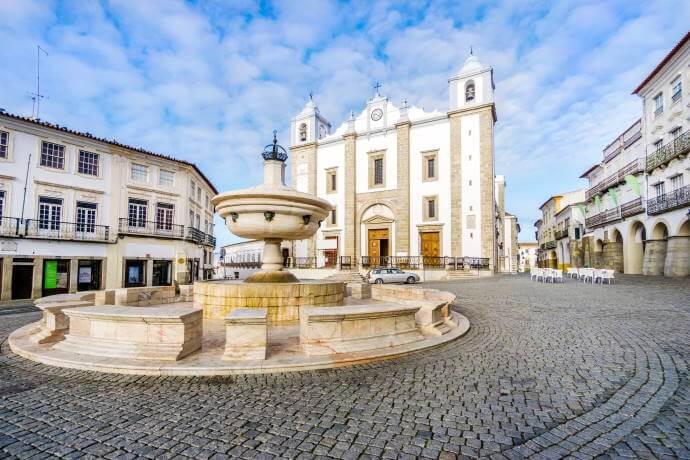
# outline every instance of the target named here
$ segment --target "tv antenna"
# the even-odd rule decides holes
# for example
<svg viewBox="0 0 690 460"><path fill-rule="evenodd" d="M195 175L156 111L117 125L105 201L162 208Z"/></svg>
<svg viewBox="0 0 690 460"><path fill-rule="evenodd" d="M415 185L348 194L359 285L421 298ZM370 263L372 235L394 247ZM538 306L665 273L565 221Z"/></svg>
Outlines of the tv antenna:
<svg viewBox="0 0 690 460"><path fill-rule="evenodd" d="M39 119L40 107L40 102L43 98L47 99L47 96L41 94L40 87L40 57L42 52L48 57L48 53L37 44L37 74L36 83L37 83L35 92L28 92L27 94L31 96L33 101L32 114L32 119Z"/></svg>

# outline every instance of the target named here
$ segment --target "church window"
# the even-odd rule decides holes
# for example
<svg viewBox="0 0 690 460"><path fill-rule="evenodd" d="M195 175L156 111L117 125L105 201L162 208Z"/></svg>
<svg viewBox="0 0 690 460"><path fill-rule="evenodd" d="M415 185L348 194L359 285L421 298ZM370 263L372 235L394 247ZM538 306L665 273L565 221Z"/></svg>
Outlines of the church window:
<svg viewBox="0 0 690 460"><path fill-rule="evenodd" d="M469 155L468 158L469 161L473 160L472 159L472 155Z"/></svg>
<svg viewBox="0 0 690 460"><path fill-rule="evenodd" d="M437 220L438 216L437 215L437 202L438 200L436 196L423 197L423 209L424 213L423 218L424 221Z"/></svg>
<svg viewBox="0 0 690 460"><path fill-rule="evenodd" d="M301 142L303 142L307 140L307 127L306 123L302 123L299 128L299 138Z"/></svg>
<svg viewBox="0 0 690 460"><path fill-rule="evenodd" d="M379 188L385 186L385 169L384 152L380 151L369 153L369 188Z"/></svg>
<svg viewBox="0 0 690 460"><path fill-rule="evenodd" d="M469 180L469 186L472 186L472 180Z"/></svg>
<svg viewBox="0 0 690 460"><path fill-rule="evenodd" d="M335 226L337 223L337 217L336 208L333 208L329 216L328 222L328 226Z"/></svg>
<svg viewBox="0 0 690 460"><path fill-rule="evenodd" d="M330 169L326 170L326 189L327 193L332 193L336 192L337 188L337 177L335 167Z"/></svg>
<svg viewBox="0 0 690 460"><path fill-rule="evenodd" d="M475 86L474 82L471 80L466 83L465 90L465 101L468 102L473 101L475 98Z"/></svg>
<svg viewBox="0 0 690 460"><path fill-rule="evenodd" d="M427 152L423 154L422 172L423 176L423 181L432 181L437 180L437 172L438 168L437 161L437 150L432 152Z"/></svg>

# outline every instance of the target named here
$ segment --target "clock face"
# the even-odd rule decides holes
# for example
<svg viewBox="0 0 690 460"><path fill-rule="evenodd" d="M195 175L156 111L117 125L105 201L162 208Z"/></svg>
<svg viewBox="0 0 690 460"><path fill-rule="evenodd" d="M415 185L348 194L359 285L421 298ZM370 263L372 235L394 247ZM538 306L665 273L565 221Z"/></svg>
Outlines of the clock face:
<svg viewBox="0 0 690 460"><path fill-rule="evenodd" d="M371 119L374 121L378 121L382 118L383 114L383 112L380 108L376 108L378 109L373 110L371 114Z"/></svg>

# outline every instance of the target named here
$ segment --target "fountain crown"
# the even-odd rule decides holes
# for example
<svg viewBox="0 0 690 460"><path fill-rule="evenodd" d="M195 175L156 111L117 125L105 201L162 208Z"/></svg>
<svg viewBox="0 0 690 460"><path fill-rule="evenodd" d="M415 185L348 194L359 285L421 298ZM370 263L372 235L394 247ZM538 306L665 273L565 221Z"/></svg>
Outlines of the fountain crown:
<svg viewBox="0 0 690 460"><path fill-rule="evenodd" d="M287 160L288 156L286 150L282 146L277 143L277 132L275 129L272 134L274 134L273 143L265 146L262 156L266 161L271 160L277 160L283 162Z"/></svg>

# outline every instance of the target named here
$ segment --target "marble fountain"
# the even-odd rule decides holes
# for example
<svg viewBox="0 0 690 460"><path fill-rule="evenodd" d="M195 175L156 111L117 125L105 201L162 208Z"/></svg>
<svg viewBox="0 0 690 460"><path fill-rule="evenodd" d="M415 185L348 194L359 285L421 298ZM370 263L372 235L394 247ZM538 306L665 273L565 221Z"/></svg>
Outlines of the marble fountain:
<svg viewBox="0 0 690 460"><path fill-rule="evenodd" d="M277 143L274 131L274 140L263 150L264 182L256 187L222 193L213 198L212 202L232 233L241 237L265 240L261 270L244 280L197 281L192 285L116 289L45 297L35 302L43 313L41 320L14 331L8 341L13 353L49 365L106 372L148 375L224 375L328 368L392 358L442 345L465 334L470 326L467 318L449 309L456 296L448 292L408 285L373 285L370 291L353 285L348 291L342 282L322 280L300 280L284 268L280 245L283 240L298 240L312 237L333 207L328 201L295 190L285 184L286 150Z"/></svg>

